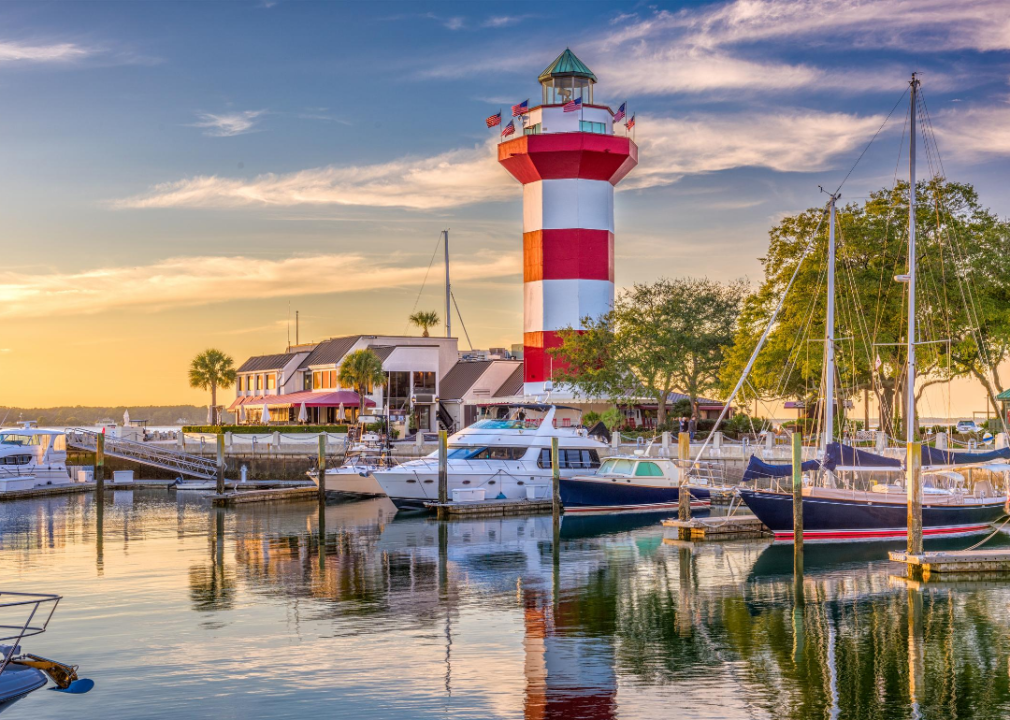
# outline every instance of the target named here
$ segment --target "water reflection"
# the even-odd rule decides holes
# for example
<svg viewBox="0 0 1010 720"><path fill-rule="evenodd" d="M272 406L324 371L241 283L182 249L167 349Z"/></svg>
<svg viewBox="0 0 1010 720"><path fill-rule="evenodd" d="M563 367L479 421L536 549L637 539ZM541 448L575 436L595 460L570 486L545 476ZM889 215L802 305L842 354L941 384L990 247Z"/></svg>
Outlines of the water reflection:
<svg viewBox="0 0 1010 720"><path fill-rule="evenodd" d="M60 631L42 637L105 682L75 710L78 717L173 717L198 710L200 716L296 717L331 714L334 701L346 717L559 718L739 717L810 718L1001 717L1009 711L1008 585L994 580L931 585L894 577L899 568L883 560L888 546L807 544L799 557L791 547L760 541L692 544L665 537L656 516L569 517L556 529L550 516L437 522L423 517L399 517L385 499L325 506L312 503L215 510L204 500L161 491L141 490L100 504L83 495L0 505L0 573L31 590L51 589L67 595ZM57 717L60 709L29 697L10 717ZM134 703L138 681L145 686L143 712Z"/></svg>

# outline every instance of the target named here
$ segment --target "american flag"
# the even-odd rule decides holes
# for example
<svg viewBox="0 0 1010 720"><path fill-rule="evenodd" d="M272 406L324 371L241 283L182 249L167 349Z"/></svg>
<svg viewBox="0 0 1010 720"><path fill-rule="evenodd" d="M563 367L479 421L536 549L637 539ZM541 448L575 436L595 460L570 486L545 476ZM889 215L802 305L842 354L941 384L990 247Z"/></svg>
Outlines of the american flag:
<svg viewBox="0 0 1010 720"><path fill-rule="evenodd" d="M573 112L579 110L582 106L582 99L581 97L570 101L563 106L563 112Z"/></svg>
<svg viewBox="0 0 1010 720"><path fill-rule="evenodd" d="M502 137L506 137L511 135L515 133L515 128L514 124L511 120L508 125L504 126L501 132Z"/></svg>
<svg viewBox="0 0 1010 720"><path fill-rule="evenodd" d="M520 103L512 106L512 116L515 117L520 116L524 114L528 111L528 104L529 100L527 99Z"/></svg>
<svg viewBox="0 0 1010 720"><path fill-rule="evenodd" d="M626 117L626 101L619 108L613 119L614 122L618 122Z"/></svg>
<svg viewBox="0 0 1010 720"><path fill-rule="evenodd" d="M635 116L633 115L630 120L626 123L626 128L627 130L631 130L635 125Z"/></svg>
<svg viewBox="0 0 1010 720"><path fill-rule="evenodd" d="M501 121L501 110L496 114L488 117L486 120L487 127L489 128L500 125Z"/></svg>

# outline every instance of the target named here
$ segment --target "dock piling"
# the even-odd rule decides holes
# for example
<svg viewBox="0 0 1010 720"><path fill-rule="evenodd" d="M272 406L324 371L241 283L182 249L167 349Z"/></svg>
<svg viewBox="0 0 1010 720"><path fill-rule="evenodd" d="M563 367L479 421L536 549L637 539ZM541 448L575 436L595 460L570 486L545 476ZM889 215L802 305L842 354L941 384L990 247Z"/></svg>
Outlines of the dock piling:
<svg viewBox="0 0 1010 720"><path fill-rule="evenodd" d="M448 483L447 460L447 431L440 429L439 434L438 463L438 501L441 506L448 502ZM440 507L437 512L440 519L444 517L444 509Z"/></svg>
<svg viewBox="0 0 1010 720"><path fill-rule="evenodd" d="M560 478L559 440L556 436L551 439L551 456L552 478L552 515L555 521L557 525L561 510Z"/></svg>
<svg viewBox="0 0 1010 720"><path fill-rule="evenodd" d="M678 450L679 470L678 521L687 522L691 519L690 500L690 492L688 487L690 455L690 435L686 432L680 432L678 439L679 446Z"/></svg>
<svg viewBox="0 0 1010 720"><path fill-rule="evenodd" d="M921 555L923 551L922 516L921 448L921 442L908 442L907 448L906 486L907 494L907 525L908 532L907 551L909 555Z"/></svg>
<svg viewBox="0 0 1010 720"><path fill-rule="evenodd" d="M222 495L225 491L225 438L222 433L218 433L216 437L217 484L216 491L218 495Z"/></svg>
<svg viewBox="0 0 1010 720"><path fill-rule="evenodd" d="M802 478L802 433L795 431L792 435L792 473L793 495L793 510L794 544L795 552L800 559L802 558L803 544L803 499L802 491L803 487Z"/></svg>
<svg viewBox="0 0 1010 720"><path fill-rule="evenodd" d="M95 457L95 467L94 474L97 485L96 489L98 501L103 502L104 482L105 441L105 433L100 433L97 437Z"/></svg>
<svg viewBox="0 0 1010 720"><path fill-rule="evenodd" d="M326 463L327 441L327 434L324 432L319 434L318 443L318 461L319 477L318 488L319 500L321 504L325 504L325 481Z"/></svg>

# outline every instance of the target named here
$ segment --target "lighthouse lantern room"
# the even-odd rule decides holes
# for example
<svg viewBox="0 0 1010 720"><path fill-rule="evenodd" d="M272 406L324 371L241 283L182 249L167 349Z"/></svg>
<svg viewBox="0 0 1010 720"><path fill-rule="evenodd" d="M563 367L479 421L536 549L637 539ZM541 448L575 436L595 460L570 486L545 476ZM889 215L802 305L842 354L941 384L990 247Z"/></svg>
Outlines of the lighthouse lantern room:
<svg viewBox="0 0 1010 720"><path fill-rule="evenodd" d="M524 394L541 395L552 388L552 374L557 362L548 351L560 345L559 331L568 327L579 329L584 317L599 317L612 309L614 298L614 188L638 163L638 147L626 133L615 134L614 112L608 106L592 104L596 76L567 48L539 77L543 92L543 103L522 117L522 134L498 145L498 160L523 186L524 322Z"/></svg>

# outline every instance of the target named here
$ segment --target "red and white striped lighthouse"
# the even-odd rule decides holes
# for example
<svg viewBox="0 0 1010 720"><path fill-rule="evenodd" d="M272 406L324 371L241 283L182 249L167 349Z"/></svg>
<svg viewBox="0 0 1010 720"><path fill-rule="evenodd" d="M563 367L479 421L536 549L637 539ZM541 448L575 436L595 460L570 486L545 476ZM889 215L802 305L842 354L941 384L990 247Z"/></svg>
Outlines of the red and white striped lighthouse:
<svg viewBox="0 0 1010 720"><path fill-rule="evenodd" d="M627 136L614 136L614 114L610 107L592 104L595 75L568 48L538 77L542 87L542 104L529 110L519 136L498 145L498 160L523 186L524 318L525 395L543 394L552 378L553 360L547 349L560 345L558 331L567 327L580 328L582 317L599 317L611 309L614 299L614 188L638 163L638 146Z"/></svg>

